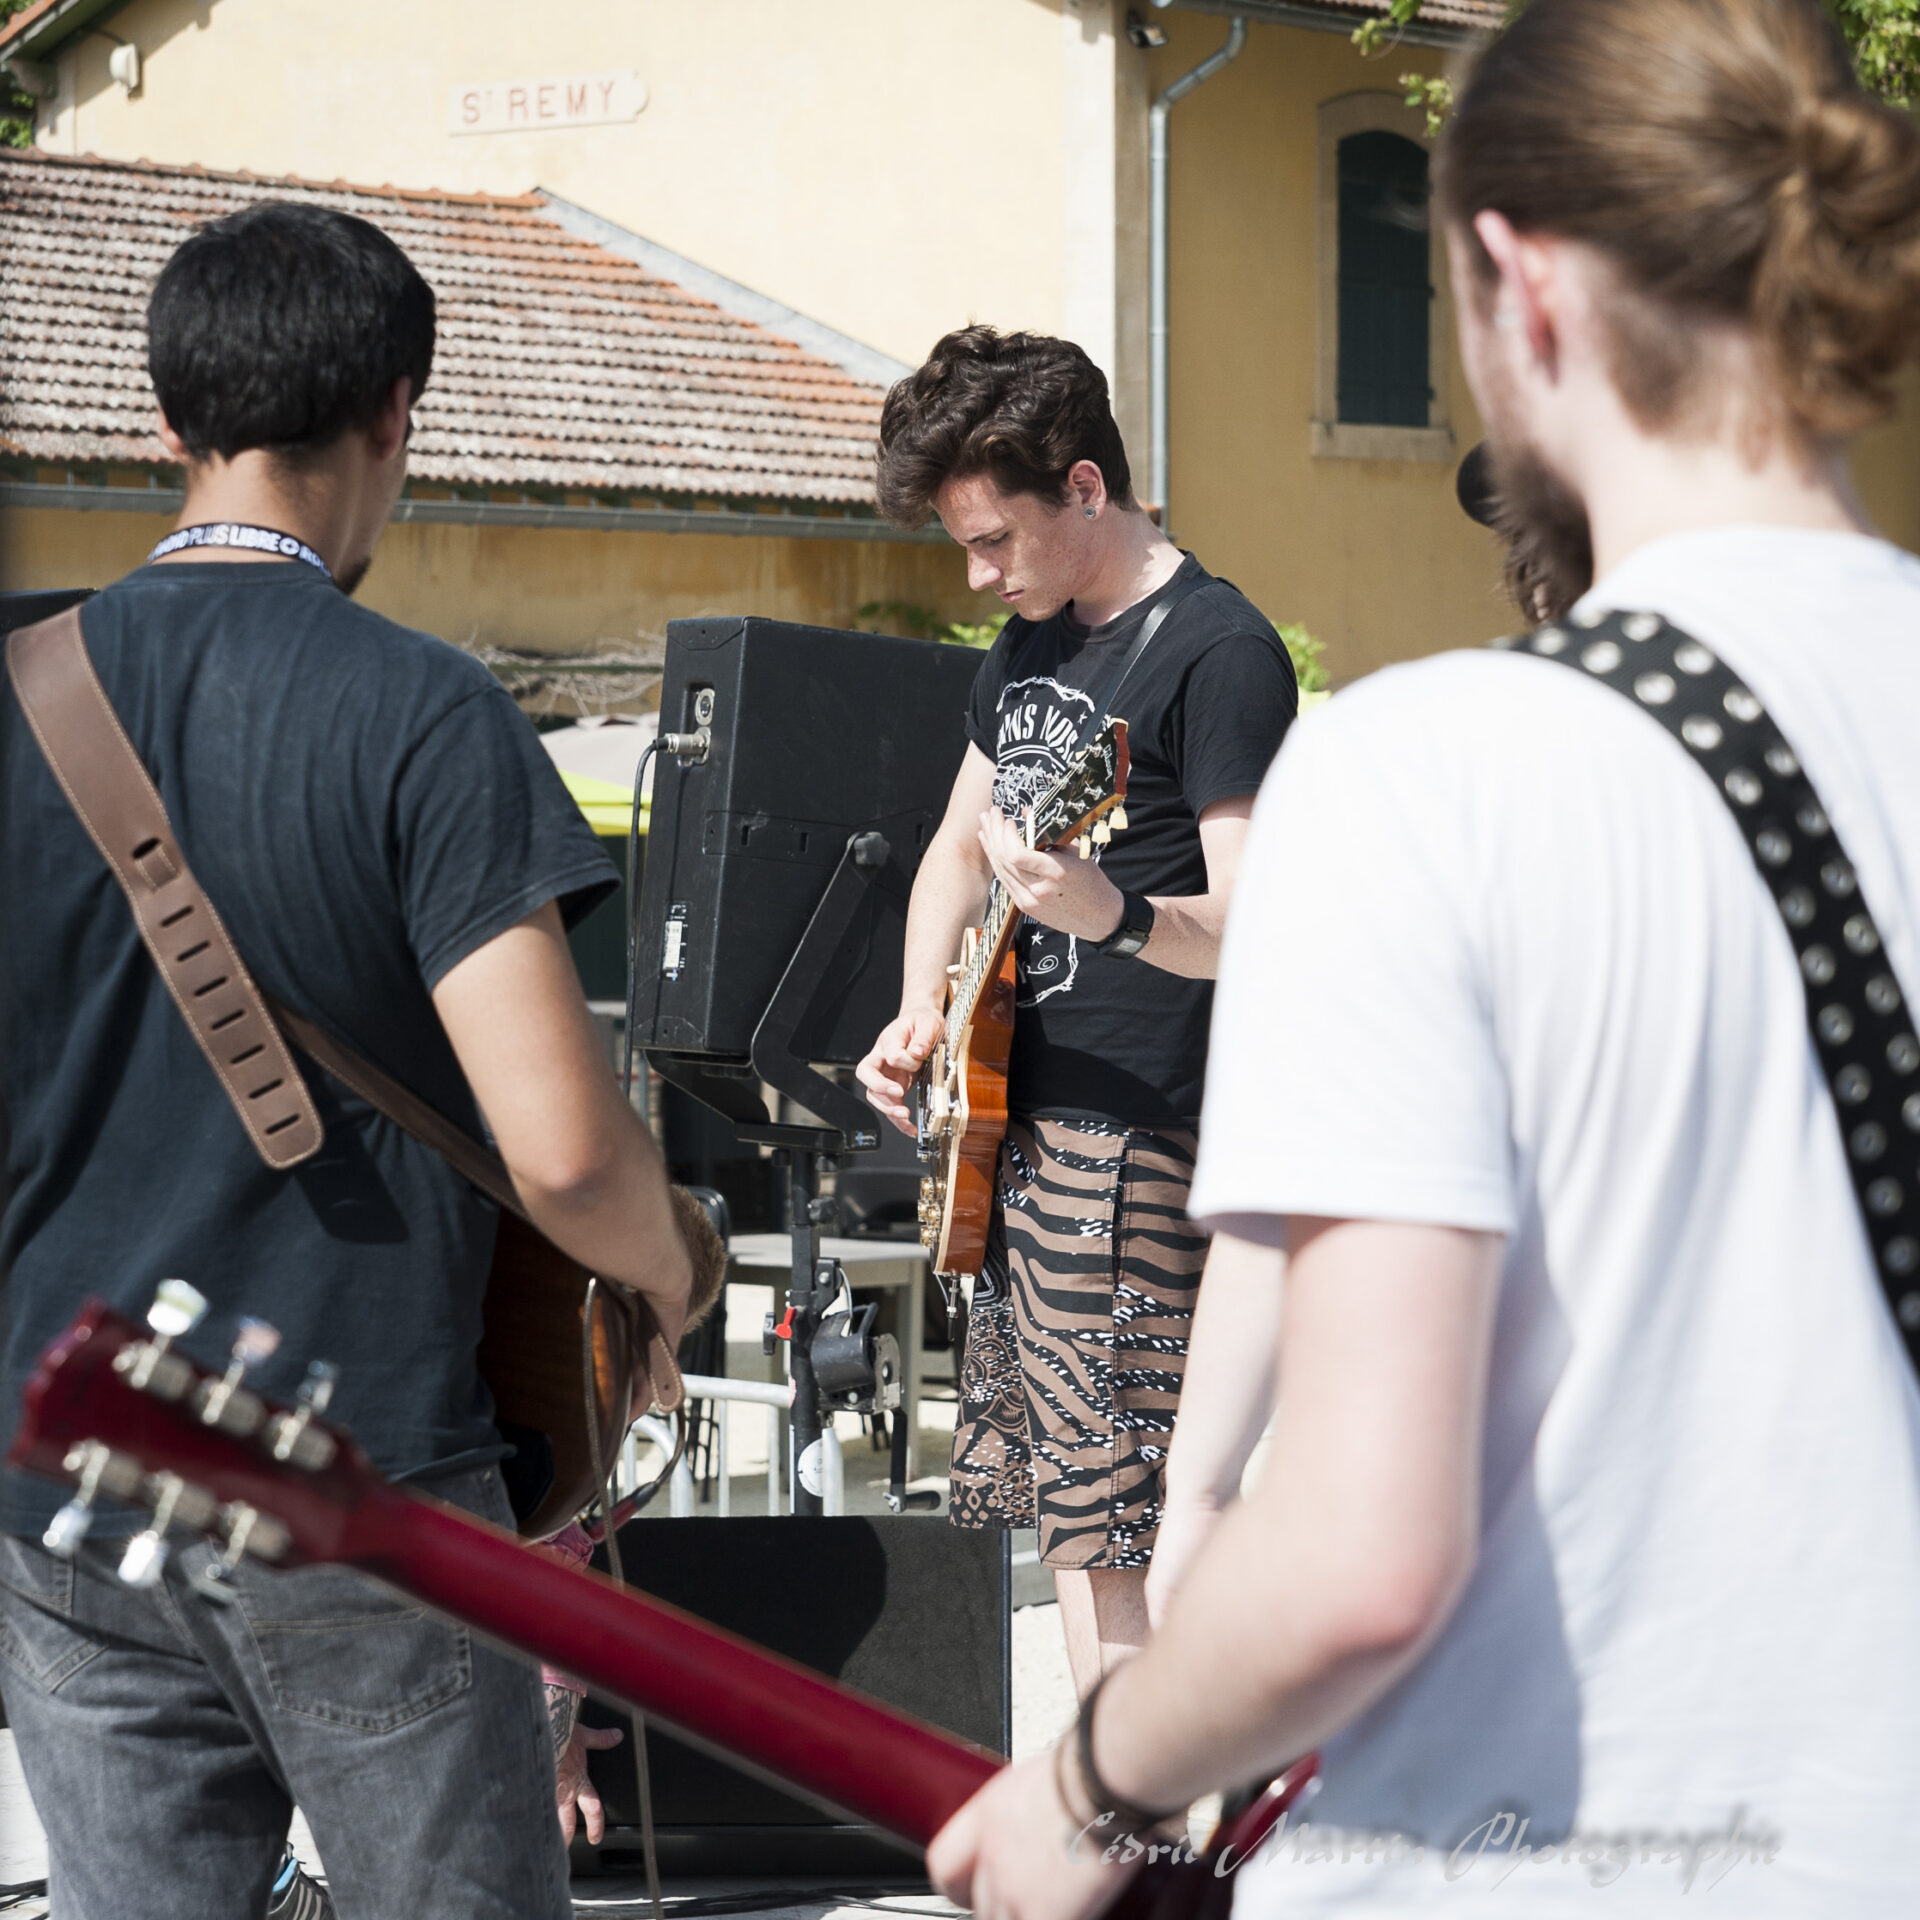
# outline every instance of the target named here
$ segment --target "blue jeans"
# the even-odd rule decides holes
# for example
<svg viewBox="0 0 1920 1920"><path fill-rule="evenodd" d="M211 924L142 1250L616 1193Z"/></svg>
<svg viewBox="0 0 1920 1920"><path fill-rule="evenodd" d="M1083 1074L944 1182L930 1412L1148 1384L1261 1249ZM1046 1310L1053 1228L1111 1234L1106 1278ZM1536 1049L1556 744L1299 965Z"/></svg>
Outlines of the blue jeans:
<svg viewBox="0 0 1920 1920"><path fill-rule="evenodd" d="M211 1603L189 1583L215 1552L178 1538L161 1586L137 1592L117 1580L117 1543L87 1548L74 1563L51 1557L37 1543L0 1537L0 1675L26 1781L49 1839L51 1911L67 1920L261 1920L295 1803L304 1811L322 1855L340 1920L567 1920L567 1862L555 1813L553 1753L537 1670L357 1573L324 1565L279 1573L249 1562L232 1579L237 1605ZM511 1525L500 1473L492 1466L436 1485L441 1498Z"/></svg>

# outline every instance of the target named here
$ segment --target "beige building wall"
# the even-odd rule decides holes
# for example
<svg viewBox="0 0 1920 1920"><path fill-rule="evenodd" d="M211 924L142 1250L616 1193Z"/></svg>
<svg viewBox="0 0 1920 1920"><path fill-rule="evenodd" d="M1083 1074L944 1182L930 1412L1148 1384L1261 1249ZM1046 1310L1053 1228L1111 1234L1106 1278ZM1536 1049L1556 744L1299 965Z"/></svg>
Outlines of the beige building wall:
<svg viewBox="0 0 1920 1920"><path fill-rule="evenodd" d="M1367 89L1393 94L1402 71L1444 72L1446 54L1407 47L1365 62L1342 36L1255 24L1241 59L1174 109L1171 118L1171 507L1174 533L1278 622L1303 621L1327 646L1326 662L1339 683L1391 661L1483 641L1517 624L1500 588L1497 543L1463 516L1454 497L1454 465L1481 434L1450 331L1441 378L1454 444L1446 461L1350 459L1310 451L1318 371L1316 309L1325 262L1316 257L1316 127L1321 104ZM1867 510L1889 538L1920 551L1920 377L1903 382L1900 415L1859 442L1854 469ZM1187 70L1224 38L1224 21L1168 10L1169 47L1151 56L1154 87ZM1424 116L1406 109L1403 131L1419 139Z"/></svg>
<svg viewBox="0 0 1920 1920"><path fill-rule="evenodd" d="M1170 45L1146 55L1126 43L1124 0L586 0L543 14L508 0L196 0L133 0L109 25L142 49L144 84L130 97L106 73L110 41L91 35L61 57L62 88L41 138L54 148L320 178L515 193L540 185L904 360L915 361L938 332L971 318L1070 333L1107 366L1138 479L1146 480L1147 110L1151 96L1222 43L1225 20L1171 9L1151 13ZM1512 625L1492 540L1458 512L1452 467L1480 433L1450 336L1436 368L1444 413L1421 458L1357 458L1314 449L1313 420L1325 408L1316 176L1324 104L1371 91L1391 109L1402 71L1442 71L1447 55L1409 47L1363 61L1344 34L1255 23L1242 57L1171 111L1171 499L1173 532L1280 622L1302 621L1328 645L1327 664L1342 683L1384 662L1480 641ZM899 600L978 618L956 556L932 547L415 526L395 530L367 592L440 632L495 621L499 643L576 647L696 611L747 610L837 621L868 599ZM638 117L606 126L487 134L449 132L450 100L465 85L631 70L649 91ZM1867 506L1893 538L1920 549L1920 386L1909 382L1901 421L1866 438L1856 464ZM136 545L124 528L88 535L124 558Z"/></svg>
<svg viewBox="0 0 1920 1920"><path fill-rule="evenodd" d="M1439 72L1446 56L1433 50L1397 48L1385 61L1364 61L1342 35L1256 24L1241 57L1171 114L1170 491L1174 533L1278 622L1302 622L1327 645L1326 664L1341 684L1387 661L1485 640L1513 623L1497 593L1498 559L1490 536L1464 518L1454 498L1454 465L1480 432L1450 340L1442 379L1455 446L1447 460L1367 460L1313 453L1321 263L1316 244L1316 160L1320 104L1367 89L1393 92L1396 75L1412 68ZM1171 45L1153 56L1155 83L1189 68L1223 38L1221 20L1167 11ZM1424 116L1404 109L1404 133L1420 138Z"/></svg>
<svg viewBox="0 0 1920 1920"><path fill-rule="evenodd" d="M966 590L959 550L928 544L811 538L559 530L410 522L389 527L358 598L397 621L455 641L542 652L590 653L600 646L663 638L668 620L744 613L816 624L902 629L897 619L858 620L858 608L873 601L927 608L944 619L980 620L990 605ZM136 567L174 522L167 514L8 508L0 511L0 590L104 585Z"/></svg>
<svg viewBox="0 0 1920 1920"><path fill-rule="evenodd" d="M1879 532L1906 548L1920 553L1920 370L1910 369L1898 384L1897 412L1889 422L1861 436L1854 448L1853 475L1865 508Z"/></svg>
<svg viewBox="0 0 1920 1920"><path fill-rule="evenodd" d="M492 0L133 0L107 26L142 52L143 84L130 96L108 76L111 39L89 35L59 57L60 91L38 137L50 150L381 184L518 194L539 186L912 364L942 331L976 317L1059 332L1067 323L1069 269L1100 255L1100 215L1111 253L1113 162L1087 153L1125 77L1137 84L1143 58L1111 31L1118 0L570 0L558 7ZM478 133L450 131L449 103L460 88L629 71L647 88L638 117L614 124ZM1081 190L1105 175L1105 209ZM1075 323L1088 320L1082 292L1073 297Z"/></svg>

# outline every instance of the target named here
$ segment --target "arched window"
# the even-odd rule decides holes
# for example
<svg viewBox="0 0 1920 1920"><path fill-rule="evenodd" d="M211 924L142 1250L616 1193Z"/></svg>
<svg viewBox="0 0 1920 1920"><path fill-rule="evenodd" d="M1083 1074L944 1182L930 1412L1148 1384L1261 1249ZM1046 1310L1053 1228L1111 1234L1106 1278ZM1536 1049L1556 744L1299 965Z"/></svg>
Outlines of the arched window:
<svg viewBox="0 0 1920 1920"><path fill-rule="evenodd" d="M1346 423L1427 428L1433 396L1429 368L1431 285L1428 154L1414 141L1384 130L1350 134L1338 142L1338 265L1337 420Z"/></svg>
<svg viewBox="0 0 1920 1920"><path fill-rule="evenodd" d="M1458 457L1448 411L1453 325L1442 243L1435 230L1430 205L1429 142L1422 138L1419 116L1392 92L1361 91L1325 100L1317 108L1315 218L1315 382L1310 446L1317 457L1451 463Z"/></svg>

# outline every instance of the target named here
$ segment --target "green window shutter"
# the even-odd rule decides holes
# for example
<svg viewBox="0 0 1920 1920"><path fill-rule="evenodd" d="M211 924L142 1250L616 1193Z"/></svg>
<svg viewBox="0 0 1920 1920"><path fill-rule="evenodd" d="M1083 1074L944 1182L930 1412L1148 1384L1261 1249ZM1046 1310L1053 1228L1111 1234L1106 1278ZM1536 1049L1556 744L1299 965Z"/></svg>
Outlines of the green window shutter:
<svg viewBox="0 0 1920 1920"><path fill-rule="evenodd" d="M1338 325L1337 412L1340 422L1425 427L1430 423L1429 315L1432 292L1430 278L1428 154L1418 143L1392 133L1373 131L1348 136L1338 146Z"/></svg>

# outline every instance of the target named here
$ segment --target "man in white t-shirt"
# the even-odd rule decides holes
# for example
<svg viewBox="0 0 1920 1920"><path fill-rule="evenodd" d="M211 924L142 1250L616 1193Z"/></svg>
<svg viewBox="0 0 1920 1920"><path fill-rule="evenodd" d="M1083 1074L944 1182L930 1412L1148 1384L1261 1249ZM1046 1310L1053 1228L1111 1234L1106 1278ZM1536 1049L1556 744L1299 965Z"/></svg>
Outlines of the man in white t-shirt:
<svg viewBox="0 0 1920 1920"><path fill-rule="evenodd" d="M999 1917L1089 1913L1116 1875L1060 1838L1111 1806L1130 1827L1320 1747L1324 1790L1236 1880L1236 1914L1649 1914L1707 1896L1739 1915L1879 1916L1920 1911L1920 1393L1864 1233L1789 938L1726 803L1665 728L1609 688L1549 660L1486 652L1382 672L1295 730L1261 796L1226 939L1193 1209L1226 1236L1203 1293L1162 1538L1193 1539L1177 1503L1227 1508L1185 1566L1156 1569L1161 1630L1087 1705L1080 1742L1005 1775L951 1822L930 1856L944 1889ZM1551 582L1588 540L1595 582L1572 615L1651 608L1711 647L1762 697L1827 802L1903 991L1920 988L1920 562L1871 536L1844 478L1844 435L1879 412L1920 320L1920 128L1865 98L1813 0L1535 0L1466 82L1443 149L1440 183L1468 373L1489 426L1501 499ZM1273 1390L1271 1459L1244 1501L1227 1496ZM1889 1177L1920 1182L1920 1131L1890 1146ZM1910 1034L1883 1069L1920 1087Z"/></svg>

